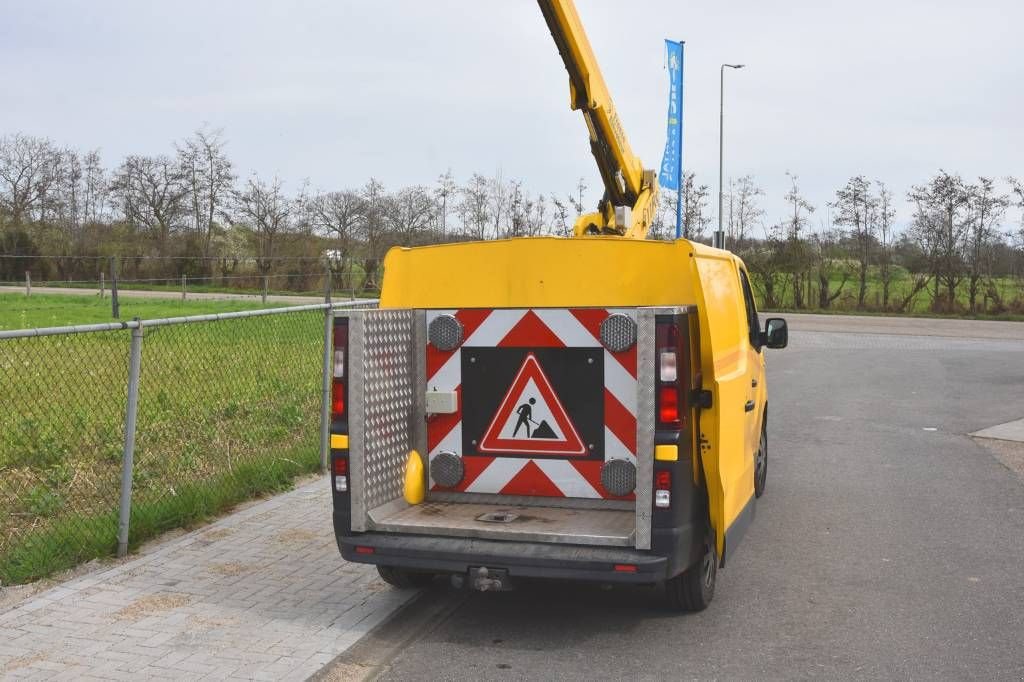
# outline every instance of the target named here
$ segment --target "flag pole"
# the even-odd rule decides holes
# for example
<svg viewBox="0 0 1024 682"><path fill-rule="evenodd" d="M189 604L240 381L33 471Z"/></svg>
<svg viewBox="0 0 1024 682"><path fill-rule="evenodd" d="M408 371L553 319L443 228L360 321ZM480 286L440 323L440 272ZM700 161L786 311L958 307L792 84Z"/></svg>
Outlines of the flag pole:
<svg viewBox="0 0 1024 682"><path fill-rule="evenodd" d="M684 53L685 41L679 41L680 49L679 84L677 99L677 109L679 120L678 151L677 156L677 198L676 215L677 219L676 224L676 238L679 239L682 234L682 204L684 185L684 179L682 169L683 139L683 111L682 107L683 103L683 77Z"/></svg>

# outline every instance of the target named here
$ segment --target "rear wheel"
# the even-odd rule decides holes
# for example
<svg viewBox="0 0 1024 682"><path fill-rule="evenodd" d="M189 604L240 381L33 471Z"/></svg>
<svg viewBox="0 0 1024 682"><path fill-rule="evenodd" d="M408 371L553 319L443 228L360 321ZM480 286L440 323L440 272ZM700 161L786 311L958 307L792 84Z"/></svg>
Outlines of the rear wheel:
<svg viewBox="0 0 1024 682"><path fill-rule="evenodd" d="M402 568L388 566L378 565L377 568L378 573L383 580L394 587L403 589L424 587L430 584L434 578L434 574L410 571Z"/></svg>
<svg viewBox="0 0 1024 682"><path fill-rule="evenodd" d="M714 594L717 574L718 560L713 534L709 533L704 543L704 553L699 561L681 574L666 581L665 586L667 603L673 610L697 612L705 609L712 601Z"/></svg>
<svg viewBox="0 0 1024 682"><path fill-rule="evenodd" d="M754 484L755 497L760 498L764 493L766 484L767 462L767 443L766 426L762 430L759 442L759 446L755 455Z"/></svg>

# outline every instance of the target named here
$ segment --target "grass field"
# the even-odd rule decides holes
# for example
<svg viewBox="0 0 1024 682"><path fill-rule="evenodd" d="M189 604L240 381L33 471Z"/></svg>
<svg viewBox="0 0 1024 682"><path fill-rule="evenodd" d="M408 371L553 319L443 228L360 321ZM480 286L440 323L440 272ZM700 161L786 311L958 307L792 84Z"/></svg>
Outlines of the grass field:
<svg viewBox="0 0 1024 682"><path fill-rule="evenodd" d="M250 497L288 487L295 476L317 468L323 320L320 310L260 317L146 329L143 340L131 531L131 545L168 529L197 522ZM0 388L4 409L0 411L0 583L26 582L115 550L130 331L0 340ZM0 297L0 323L6 329L110 321L105 303L85 297L4 295ZM154 318L262 307L239 301L152 301L125 299L122 317Z"/></svg>
<svg viewBox="0 0 1024 682"><path fill-rule="evenodd" d="M30 297L17 293L0 293L0 329L4 330L112 322L110 297L101 300L96 296L34 294ZM198 300L146 299L123 296L120 300L120 320L130 320L134 318L151 319L244 310L264 309L289 305L284 303L263 303L259 301L229 300Z"/></svg>
<svg viewBox="0 0 1024 682"><path fill-rule="evenodd" d="M871 268L867 284L864 310L857 310L859 282L855 277L848 277L838 298L824 311L818 308L818 284L816 278L812 281L809 292L805 292L803 311L812 312L900 314L898 307L910 293L914 284L913 276L899 267L891 284L888 310L883 304L882 285L876 269ZM1002 302L1001 310L994 301L985 297L987 286L979 286L977 317L1018 320L1024 318L1024 281L1007 277L994 279L993 284ZM932 307L934 282L918 293L902 314L917 315L930 315L937 314ZM790 278L778 274L775 285L776 295L780 302L776 310L795 310L794 293ZM942 311L943 316L968 316L969 307L968 284L965 280L957 287L956 308L953 312ZM764 307L763 282L756 274L752 279L755 296L759 307ZM828 286L833 294L838 290L843 281L841 275L833 275Z"/></svg>

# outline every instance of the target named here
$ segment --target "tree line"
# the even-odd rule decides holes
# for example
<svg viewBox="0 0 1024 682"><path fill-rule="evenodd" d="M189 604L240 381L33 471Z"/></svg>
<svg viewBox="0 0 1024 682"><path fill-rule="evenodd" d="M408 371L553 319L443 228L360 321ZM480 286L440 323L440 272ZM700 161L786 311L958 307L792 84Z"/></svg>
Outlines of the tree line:
<svg viewBox="0 0 1024 682"><path fill-rule="evenodd" d="M586 204L587 183L582 178L569 190L532 194L521 179L477 172L461 183L449 170L428 184L389 189L376 177L357 188L321 189L306 181L290 192L279 178L254 174L241 178L228 154L224 133L204 127L176 143L167 154L126 156L115 168L105 166L98 150L80 151L43 138L16 133L0 137L0 280L19 280L27 270L39 280L95 279L111 257L117 257L122 277L142 279L185 275L214 283L246 285L246 278L276 277L275 288L305 290L316 287L326 270L346 274L352 289L371 290L379 285L381 259L390 246L542 235L570 236L575 216L593 209ZM766 195L751 175L730 180L724 192L723 217L729 248L745 258L761 303L768 308L884 310L987 313L1024 312L1024 225L1006 223L1010 207L1024 207L1024 184L1014 178L969 180L943 170L906 192L913 215L897 217L895 193L882 181L851 177L823 206L815 206L800 190L797 176L789 175L785 215L770 220L762 204ZM710 187L686 172L681 195L685 237L708 242L714 225ZM666 240L674 236L676 193L663 191L651 237Z"/></svg>

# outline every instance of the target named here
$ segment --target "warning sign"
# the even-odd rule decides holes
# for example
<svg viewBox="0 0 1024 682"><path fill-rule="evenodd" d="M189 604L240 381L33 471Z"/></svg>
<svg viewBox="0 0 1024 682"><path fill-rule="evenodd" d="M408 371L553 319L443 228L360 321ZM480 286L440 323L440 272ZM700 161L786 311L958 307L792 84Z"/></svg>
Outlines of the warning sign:
<svg viewBox="0 0 1024 682"><path fill-rule="evenodd" d="M582 456L587 454L587 449L535 355L528 353L494 415L478 447L480 453L513 453Z"/></svg>

